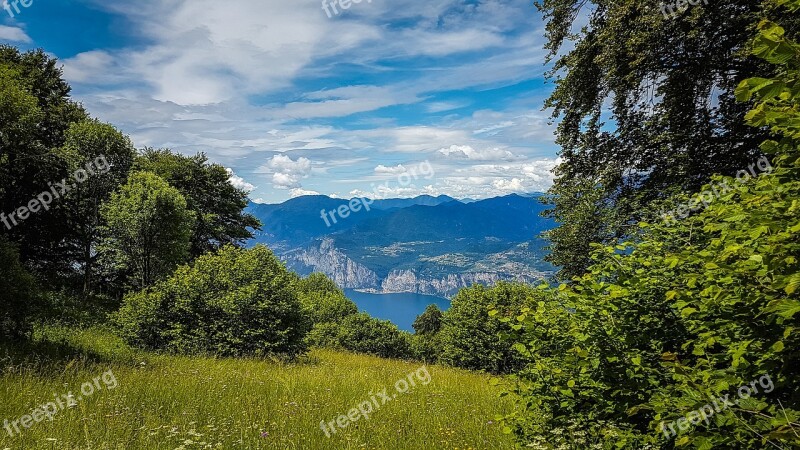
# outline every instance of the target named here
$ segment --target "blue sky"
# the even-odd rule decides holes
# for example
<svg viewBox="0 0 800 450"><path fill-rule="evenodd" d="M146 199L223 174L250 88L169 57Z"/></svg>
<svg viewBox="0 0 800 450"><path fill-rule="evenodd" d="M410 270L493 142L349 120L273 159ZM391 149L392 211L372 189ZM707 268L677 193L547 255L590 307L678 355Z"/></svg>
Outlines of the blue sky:
<svg viewBox="0 0 800 450"><path fill-rule="evenodd" d="M250 189L253 200L278 203L294 196L315 193L338 196L406 197L423 194L478 198L546 190L551 183L557 152L548 113L541 106L553 86L545 81L544 21L530 0L464 1L434 0L364 0L327 15L320 0L233 0L226 2L203 0L121 1L68 0L30 0L30 6L0 12L0 41L26 49L41 47L60 60L75 97L95 116L129 134L136 146L167 147L189 155L201 151L231 170L233 184ZM433 176L407 176L426 161L433 167Z"/></svg>

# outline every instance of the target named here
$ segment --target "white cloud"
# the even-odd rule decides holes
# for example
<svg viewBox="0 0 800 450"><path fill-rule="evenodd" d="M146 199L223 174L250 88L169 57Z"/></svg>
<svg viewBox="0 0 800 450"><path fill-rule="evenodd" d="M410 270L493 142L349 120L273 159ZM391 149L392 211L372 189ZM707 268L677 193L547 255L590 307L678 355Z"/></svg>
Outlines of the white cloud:
<svg viewBox="0 0 800 450"><path fill-rule="evenodd" d="M525 188L523 185L521 180L517 178L512 178L511 180L507 180L503 179L499 180L495 180L492 184L494 188L501 191L518 192L524 192Z"/></svg>
<svg viewBox="0 0 800 450"><path fill-rule="evenodd" d="M443 148L439 150L440 154L446 157L456 159L464 159L476 161L509 160L518 159L515 155L509 151L498 148L490 148L482 150L477 150L467 145L452 145L448 148Z"/></svg>
<svg viewBox="0 0 800 450"><path fill-rule="evenodd" d="M253 191L256 187L235 174L231 168L225 168L229 176L229 183L236 188L243 190L249 193L249 192Z"/></svg>
<svg viewBox="0 0 800 450"><path fill-rule="evenodd" d="M407 172L409 170L401 164L396 166L391 167L387 167L383 165L378 165L374 170L375 174L380 174L399 175Z"/></svg>
<svg viewBox="0 0 800 450"><path fill-rule="evenodd" d="M32 39L27 35L23 29L15 27L0 25L0 39L9 41L14 42L27 43L31 43Z"/></svg>
<svg viewBox="0 0 800 450"><path fill-rule="evenodd" d="M275 155L264 165L256 171L260 173L272 174L272 183L274 188L281 189L296 189L301 188L300 180L307 177L310 173L312 169L312 162L308 158L300 157L296 160L291 159L288 155Z"/></svg>
<svg viewBox="0 0 800 450"><path fill-rule="evenodd" d="M312 190L307 190L300 188L295 188L290 191L290 198L294 198L303 196L318 195L320 193Z"/></svg>
<svg viewBox="0 0 800 450"><path fill-rule="evenodd" d="M274 155L268 162L266 166L271 169L278 172L293 173L297 173L305 175L311 170L311 162L308 158L301 157L296 160L292 160L288 155Z"/></svg>

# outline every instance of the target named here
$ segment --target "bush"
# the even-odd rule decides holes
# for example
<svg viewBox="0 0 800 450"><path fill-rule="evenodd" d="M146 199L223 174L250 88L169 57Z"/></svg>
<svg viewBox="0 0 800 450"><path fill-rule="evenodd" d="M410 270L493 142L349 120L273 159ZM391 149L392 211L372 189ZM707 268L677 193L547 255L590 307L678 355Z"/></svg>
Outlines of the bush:
<svg viewBox="0 0 800 450"><path fill-rule="evenodd" d="M507 373L522 366L522 361L519 355L511 349L511 344L502 340L499 334L511 332L511 326L501 321L499 317L489 317L490 308L502 311L518 310L525 302L526 298L532 295L532 288L521 284L499 283L491 289L478 284L462 290L453 298L450 309L444 313L444 323L441 334L443 348L441 358L442 362L454 366L474 370L483 370L493 373Z"/></svg>
<svg viewBox="0 0 800 450"><path fill-rule="evenodd" d="M346 297L341 289L332 281L323 274L315 273L297 282L297 291L303 305L309 312L313 324L340 323L344 318L359 313L356 304Z"/></svg>
<svg viewBox="0 0 800 450"><path fill-rule="evenodd" d="M418 333L411 336L411 347L414 358L432 364L439 362L440 359L443 352L442 333L422 334L418 334Z"/></svg>
<svg viewBox="0 0 800 450"><path fill-rule="evenodd" d="M697 213L640 225L641 231L628 242L596 249L589 272L556 289L542 288L552 300L538 301L508 315L519 333L510 342L530 363L515 376L519 407L509 422L520 446L558 448L734 448L739 449L798 448L800 440L796 431L800 426L800 358L796 349L800 346L800 200L800 111L800 45L788 40L782 28L764 20L752 49L761 57L780 66L778 78L744 80L735 94L743 101L756 100L756 107L746 116L751 126L770 127L776 139L763 142L761 149L771 155L771 171L749 179L713 176L719 194ZM800 7L800 1L792 0L796 12ZM677 203L690 204L685 195Z"/></svg>
<svg viewBox="0 0 800 450"><path fill-rule="evenodd" d="M386 358L411 358L412 354L409 334L401 331L389 321L378 320L365 313L358 313L344 319L338 329L335 346L347 350L359 353L364 353Z"/></svg>
<svg viewBox="0 0 800 450"><path fill-rule="evenodd" d="M122 307L115 317L123 337L131 344L151 349L160 349L181 353L213 353L224 356L284 354L294 356L306 351L305 338L312 324L294 289L296 279L266 247L259 246L249 251L227 246L217 253L202 256L191 266L181 266L173 276L150 289L126 296Z"/></svg>
<svg viewBox="0 0 800 450"><path fill-rule="evenodd" d="M32 306L37 296L34 278L29 274L21 264L16 248L0 237L0 338L20 339L25 337L31 332L30 319L34 312Z"/></svg>

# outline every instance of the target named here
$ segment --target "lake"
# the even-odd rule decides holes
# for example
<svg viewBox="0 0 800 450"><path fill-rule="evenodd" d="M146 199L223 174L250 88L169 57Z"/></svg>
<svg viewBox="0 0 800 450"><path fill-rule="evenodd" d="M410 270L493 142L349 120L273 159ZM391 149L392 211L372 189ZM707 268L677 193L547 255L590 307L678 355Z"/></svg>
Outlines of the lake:
<svg viewBox="0 0 800 450"><path fill-rule="evenodd" d="M378 294L359 292L348 288L345 292L348 298L355 302L359 309L378 319L389 320L403 330L414 332L412 325L418 315L422 314L428 305L435 304L443 311L450 307L450 300L436 296L411 293Z"/></svg>

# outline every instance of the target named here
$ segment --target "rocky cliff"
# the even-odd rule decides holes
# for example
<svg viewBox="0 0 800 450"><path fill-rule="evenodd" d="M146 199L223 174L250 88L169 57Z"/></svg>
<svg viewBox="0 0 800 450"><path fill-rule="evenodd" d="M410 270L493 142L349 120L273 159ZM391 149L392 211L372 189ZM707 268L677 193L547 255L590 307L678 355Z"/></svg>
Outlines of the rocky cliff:
<svg viewBox="0 0 800 450"><path fill-rule="evenodd" d="M348 289L359 289L379 293L393 293L408 292L450 297L461 289L475 284L492 285L500 281L516 281L533 283L545 277L546 273L534 272L483 272L477 271L449 274L441 276L423 276L412 270L393 270L383 279L367 267L353 260L335 246L333 240L325 238L316 246L292 251L282 255L288 266L303 276L313 272L320 272L325 274L341 287Z"/></svg>
<svg viewBox="0 0 800 450"><path fill-rule="evenodd" d="M287 262L288 267L303 275L313 272L320 272L326 275L342 288L365 289L374 289L380 286L378 277L373 271L362 265L357 263L335 248L331 239L323 239L319 246L313 246L306 249L298 250L283 255L283 259Z"/></svg>
<svg viewBox="0 0 800 450"><path fill-rule="evenodd" d="M381 291L385 293L410 292L450 297L461 289L475 284L492 285L500 281L516 281L532 283L542 278L530 275L516 275L486 272L474 273L451 274L441 278L431 278L421 277L411 270L397 270L391 272L381 283Z"/></svg>

